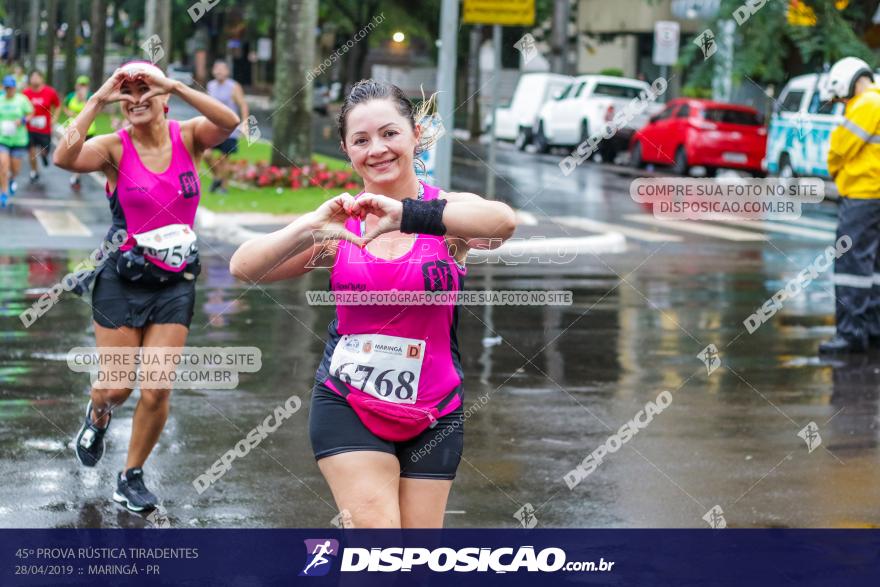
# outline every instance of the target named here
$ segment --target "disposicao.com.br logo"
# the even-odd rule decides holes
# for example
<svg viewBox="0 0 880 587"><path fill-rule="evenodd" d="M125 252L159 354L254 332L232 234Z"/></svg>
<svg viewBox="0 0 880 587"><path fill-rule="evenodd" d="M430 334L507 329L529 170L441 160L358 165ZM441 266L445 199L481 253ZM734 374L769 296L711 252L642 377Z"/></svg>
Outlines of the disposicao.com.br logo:
<svg viewBox="0 0 880 587"><path fill-rule="evenodd" d="M339 572L410 572L415 567L422 567L434 572L492 572L496 573L573 571L604 572L610 571L615 563L611 561L566 561L566 552L559 548L551 547L536 551L533 546L523 546L516 548L505 547L497 548L474 547L454 548L444 547L432 549L417 547L377 547L371 548L343 547ZM308 554L306 564L299 576L315 576L327 574L331 566L328 556L336 556L338 552L338 541L327 539L305 540Z"/></svg>

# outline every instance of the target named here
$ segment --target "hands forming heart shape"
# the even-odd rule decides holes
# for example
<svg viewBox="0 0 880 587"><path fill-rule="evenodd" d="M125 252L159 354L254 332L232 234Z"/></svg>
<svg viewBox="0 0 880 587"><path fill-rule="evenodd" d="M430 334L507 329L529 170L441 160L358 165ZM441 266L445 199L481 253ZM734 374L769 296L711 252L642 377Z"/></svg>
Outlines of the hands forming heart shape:
<svg viewBox="0 0 880 587"><path fill-rule="evenodd" d="M116 70L112 76L94 93L103 103L127 102L133 105L143 104L153 97L170 93L174 87L174 81L157 71L153 71L148 68L144 68L140 70L133 70L123 67ZM150 89L145 92L136 100L132 95L122 93L122 86L126 81L142 80Z"/></svg>
<svg viewBox="0 0 880 587"><path fill-rule="evenodd" d="M317 217L319 227L314 235L319 239L347 240L358 246L363 247L379 235L399 229L402 211L402 202L379 194L365 193L356 199L346 192L329 200L317 209L315 213ZM370 214L377 216L380 222L363 236L356 235L345 228L346 221L351 218L363 219Z"/></svg>

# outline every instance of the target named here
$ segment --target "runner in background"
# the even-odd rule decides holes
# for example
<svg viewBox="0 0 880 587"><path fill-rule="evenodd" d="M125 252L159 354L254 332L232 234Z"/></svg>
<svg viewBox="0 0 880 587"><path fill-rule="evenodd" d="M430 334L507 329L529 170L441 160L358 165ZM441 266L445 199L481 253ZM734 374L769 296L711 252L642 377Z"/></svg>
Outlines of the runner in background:
<svg viewBox="0 0 880 587"><path fill-rule="evenodd" d="M0 206L5 207L9 198L15 193L16 185L16 178L21 166L21 161L28 146L28 137L26 127L27 118L32 114L33 108L28 99L16 91L16 82L14 76L8 75L3 78L3 93L0 97Z"/></svg>
<svg viewBox="0 0 880 587"><path fill-rule="evenodd" d="M39 155L44 167L50 166L48 156L51 145L51 138L52 126L56 122L60 107L60 101L55 89L45 84L42 73L35 70L30 74L28 87L21 92L28 98L33 106L34 112L29 121L27 127L29 138L30 181L35 184L39 179L39 168L37 162L37 156Z"/></svg>
<svg viewBox="0 0 880 587"><path fill-rule="evenodd" d="M215 192L226 193L228 180L231 174L229 156L238 151L238 137L243 129L247 137L247 120L249 116L249 111L241 85L237 82L229 78L229 69L225 61L219 60L214 63L212 71L213 79L207 84L207 93L238 114L242 121L242 126L223 142L206 151L205 158L212 171L213 178L210 191ZM214 155L213 151L217 151L219 155Z"/></svg>
<svg viewBox="0 0 880 587"><path fill-rule="evenodd" d="M16 62L12 68L12 74L15 79L17 88L23 89L27 83L27 76L24 69L20 63Z"/></svg>
<svg viewBox="0 0 880 587"><path fill-rule="evenodd" d="M65 113L70 119L74 118L83 110L90 95L89 90L90 80L88 76L79 76L76 81L75 88L65 99L63 107ZM74 173L70 180L71 188L75 191L79 191L81 187L80 174ZM90 139L97 134L97 126L94 120L87 130L86 140Z"/></svg>

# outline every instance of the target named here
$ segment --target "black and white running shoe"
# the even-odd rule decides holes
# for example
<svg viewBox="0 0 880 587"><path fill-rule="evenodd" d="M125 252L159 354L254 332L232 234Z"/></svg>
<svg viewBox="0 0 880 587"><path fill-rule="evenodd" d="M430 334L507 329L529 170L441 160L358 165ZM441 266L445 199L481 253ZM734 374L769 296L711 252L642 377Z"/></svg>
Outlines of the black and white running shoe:
<svg viewBox="0 0 880 587"><path fill-rule="evenodd" d="M117 489L113 495L113 500L125 506L129 511L139 512L155 509L158 504L158 500L156 496L147 489L143 481L143 470L139 467L135 467L120 473L118 479Z"/></svg>
<svg viewBox="0 0 880 587"><path fill-rule="evenodd" d="M108 413L107 427L101 428L94 424L91 418L92 408L92 402L89 400L86 411L85 421L76 438L75 443L76 454L79 461L85 466L90 467L94 467L103 456L105 446L104 441L104 436L108 428L112 417L112 413Z"/></svg>

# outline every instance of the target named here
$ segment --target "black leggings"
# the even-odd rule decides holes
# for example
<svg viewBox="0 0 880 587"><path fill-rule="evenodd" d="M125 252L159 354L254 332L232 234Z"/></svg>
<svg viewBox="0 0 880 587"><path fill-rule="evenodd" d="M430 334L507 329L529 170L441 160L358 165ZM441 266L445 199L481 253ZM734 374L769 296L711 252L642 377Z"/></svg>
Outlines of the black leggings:
<svg viewBox="0 0 880 587"><path fill-rule="evenodd" d="M460 405L456 410L440 418L434 428L429 428L413 439L403 442L392 442L379 438L366 428L345 398L320 383L313 389L309 419L309 434L316 460L345 452L368 450L388 453L397 456L401 470L401 477L410 478L453 480L460 462L463 446L463 409Z"/></svg>

